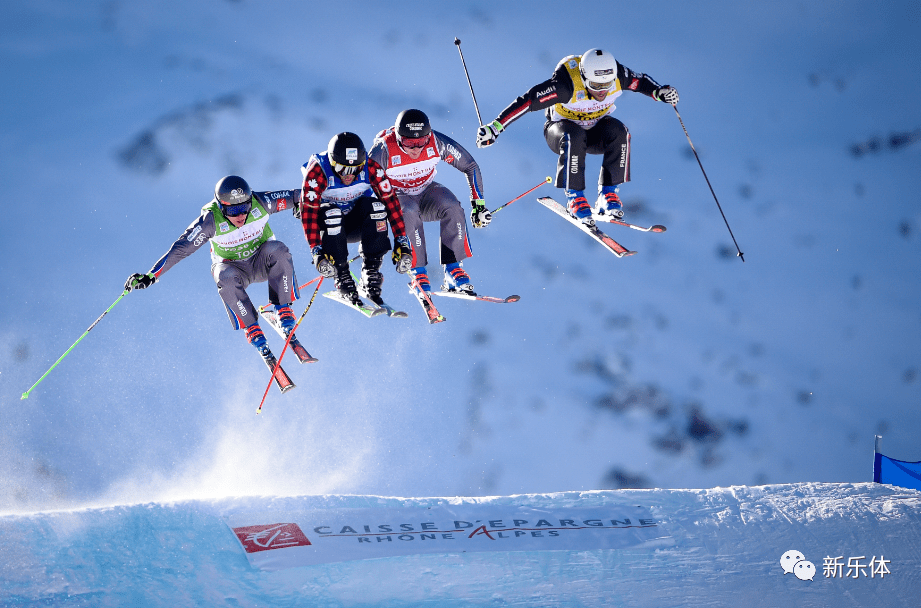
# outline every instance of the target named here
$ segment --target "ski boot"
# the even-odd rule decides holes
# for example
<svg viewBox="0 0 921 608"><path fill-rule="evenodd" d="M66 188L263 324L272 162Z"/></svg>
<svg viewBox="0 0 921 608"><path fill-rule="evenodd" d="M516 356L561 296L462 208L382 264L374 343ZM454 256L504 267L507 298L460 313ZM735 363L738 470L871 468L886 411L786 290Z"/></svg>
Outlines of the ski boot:
<svg viewBox="0 0 921 608"><path fill-rule="evenodd" d="M381 295L384 278L380 270L382 262L382 257L364 257L361 278L361 287L371 301L379 307L385 305Z"/></svg>
<svg viewBox="0 0 921 608"><path fill-rule="evenodd" d="M595 214L603 216L608 216L614 219L622 219L624 214L622 203L617 194L619 186L602 186L599 193L595 208Z"/></svg>
<svg viewBox="0 0 921 608"><path fill-rule="evenodd" d="M444 265L445 275L442 290L448 292L462 292L472 296L476 295L469 276L464 270L460 262L457 262Z"/></svg>
<svg viewBox="0 0 921 608"><path fill-rule="evenodd" d="M263 359L274 358L272 353L268 346L266 338L258 323L254 323L251 325L246 327L244 331L247 339L259 352Z"/></svg>
<svg viewBox="0 0 921 608"><path fill-rule="evenodd" d="M422 291L429 293L431 293L431 287L429 279L427 275L426 269L424 266L413 268L409 271Z"/></svg>
<svg viewBox="0 0 921 608"><path fill-rule="evenodd" d="M342 299L350 303L355 306L363 306L364 304L358 293L356 284L350 272L348 262L336 262L335 267L336 273L335 284Z"/></svg>
<svg viewBox="0 0 921 608"><path fill-rule="evenodd" d="M565 192L567 199L567 208L571 216L587 226L594 226L595 222L592 216L592 209L584 195L584 191L580 190L571 190L567 189Z"/></svg>
<svg viewBox="0 0 921 608"><path fill-rule="evenodd" d="M282 330L286 339L294 329L296 325L296 318L289 304L284 306L275 306L275 312L278 323Z"/></svg>

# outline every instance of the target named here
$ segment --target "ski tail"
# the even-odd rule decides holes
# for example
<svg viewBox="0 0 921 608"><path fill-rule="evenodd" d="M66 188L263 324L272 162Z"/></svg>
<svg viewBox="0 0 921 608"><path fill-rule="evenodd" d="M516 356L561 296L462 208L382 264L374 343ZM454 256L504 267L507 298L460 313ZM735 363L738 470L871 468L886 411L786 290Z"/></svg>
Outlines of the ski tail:
<svg viewBox="0 0 921 608"><path fill-rule="evenodd" d="M423 309L427 317L430 324L439 323L447 320L444 316L440 314L431 299L430 295L423 290L414 279L409 283L410 293L416 297Z"/></svg>
<svg viewBox="0 0 921 608"><path fill-rule="evenodd" d="M269 355L263 357L264 361L269 369L273 374L273 379L281 393L284 393L296 387L296 386L278 362L274 355L269 354Z"/></svg>
<svg viewBox="0 0 921 608"><path fill-rule="evenodd" d="M296 356L301 363L313 363L319 360L315 357L311 356L309 352L303 346L296 337L292 336L289 344Z"/></svg>

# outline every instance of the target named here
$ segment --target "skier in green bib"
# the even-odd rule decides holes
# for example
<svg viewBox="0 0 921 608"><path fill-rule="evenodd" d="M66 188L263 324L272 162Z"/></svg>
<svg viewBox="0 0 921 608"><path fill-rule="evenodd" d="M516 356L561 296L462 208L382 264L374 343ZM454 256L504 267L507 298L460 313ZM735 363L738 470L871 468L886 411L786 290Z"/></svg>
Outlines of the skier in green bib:
<svg viewBox="0 0 921 608"><path fill-rule="evenodd" d="M197 250L207 242L211 243L212 275L234 330L243 328L248 341L255 346L267 363L275 361L258 321L259 316L245 289L251 284L268 281L269 302L275 306L275 314L286 335L290 334L297 322L290 305L300 297L291 257L287 246L276 239L268 223L269 215L285 210L293 210L301 203L300 189L262 192L254 192L243 178L229 175L216 183L214 199L202 208L201 214L182 234L146 274L136 273L129 277L124 287L126 291L148 288L174 265Z"/></svg>

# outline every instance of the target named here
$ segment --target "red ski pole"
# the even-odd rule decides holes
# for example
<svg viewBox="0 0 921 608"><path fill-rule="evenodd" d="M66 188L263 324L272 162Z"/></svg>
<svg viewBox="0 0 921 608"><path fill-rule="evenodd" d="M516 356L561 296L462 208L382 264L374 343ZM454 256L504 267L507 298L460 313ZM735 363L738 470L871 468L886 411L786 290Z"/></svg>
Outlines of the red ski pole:
<svg viewBox="0 0 921 608"><path fill-rule="evenodd" d="M543 185L549 183L553 180L548 176L541 182L515 198L492 211L489 213L494 214L506 207L512 203L524 197Z"/></svg>
<svg viewBox="0 0 921 608"><path fill-rule="evenodd" d="M274 380L275 375L286 352L291 339L299 325L309 310L320 288L324 277L322 275L313 280L318 280L316 289L307 306L296 323L294 327L287 337L283 350L276 363L276 365L272 372L270 379L261 401L257 409L257 415L260 414L264 402ZM306 286L313 282L312 280L304 285Z"/></svg>
<svg viewBox="0 0 921 608"><path fill-rule="evenodd" d="M322 278L321 276L315 278L300 286L298 289L299 290L303 289L313 283ZM273 304L269 303L259 307L258 312L261 312Z"/></svg>

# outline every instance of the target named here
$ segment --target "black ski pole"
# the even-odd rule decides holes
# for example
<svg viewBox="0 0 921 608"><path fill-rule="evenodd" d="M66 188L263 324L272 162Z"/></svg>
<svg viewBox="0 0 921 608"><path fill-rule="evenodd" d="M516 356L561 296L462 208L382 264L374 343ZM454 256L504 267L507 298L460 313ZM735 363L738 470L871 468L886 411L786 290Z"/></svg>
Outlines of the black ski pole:
<svg viewBox="0 0 921 608"><path fill-rule="evenodd" d="M716 203L723 219L726 225L733 242L737 249L737 256L744 262L744 255L741 251L732 232L727 219L723 211L712 186L707 176L697 152L692 142L687 130L679 113L676 104L672 104L682 128L684 131L693 152L702 171L704 177Z"/></svg>
<svg viewBox="0 0 921 608"><path fill-rule="evenodd" d="M458 49L468 83L478 119L478 125L483 125L480 113L470 78L461 48L461 42L456 36L454 42Z"/></svg>

